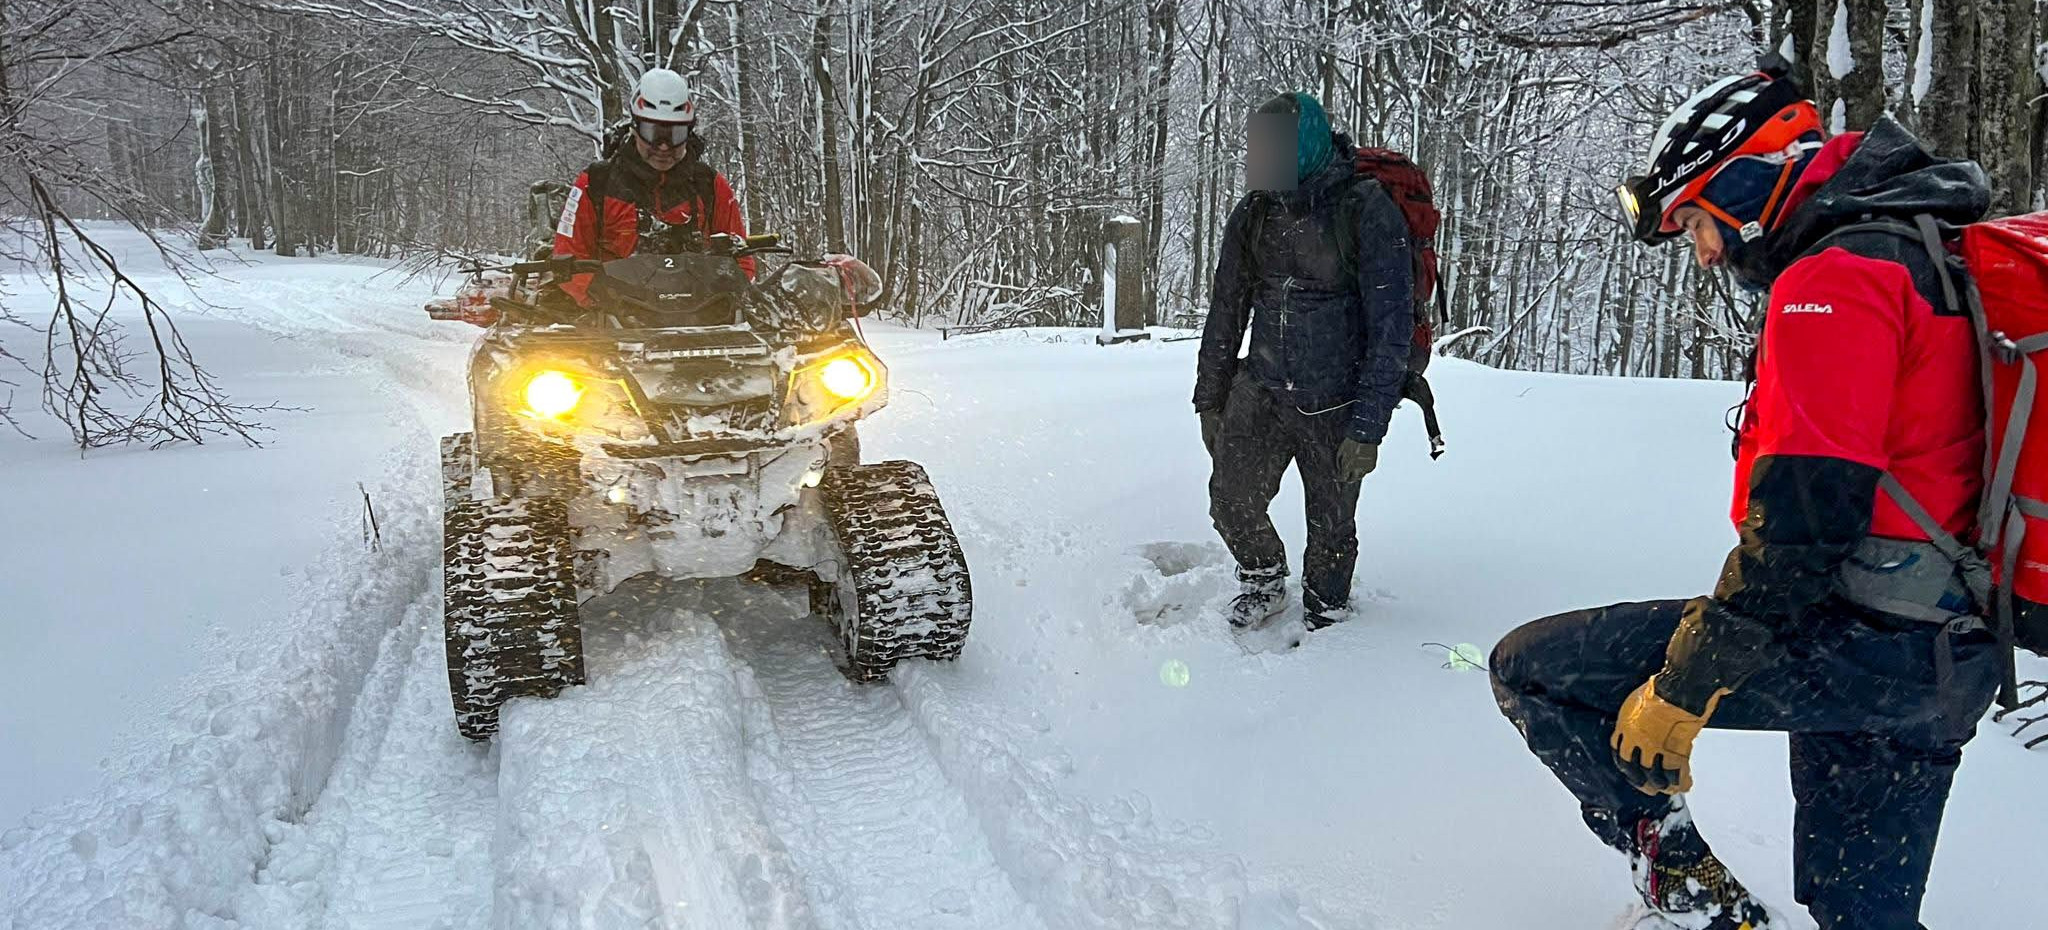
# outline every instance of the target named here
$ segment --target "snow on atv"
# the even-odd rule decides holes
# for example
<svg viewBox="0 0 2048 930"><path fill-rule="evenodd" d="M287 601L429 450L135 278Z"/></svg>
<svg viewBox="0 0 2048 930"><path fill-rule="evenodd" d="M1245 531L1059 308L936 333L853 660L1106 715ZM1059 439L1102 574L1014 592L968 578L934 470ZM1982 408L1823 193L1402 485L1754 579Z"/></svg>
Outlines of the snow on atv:
<svg viewBox="0 0 2048 930"><path fill-rule="evenodd" d="M957 537L922 466L904 460L861 465L855 423L886 404L888 370L861 337L854 318L881 290L875 272L849 256L783 263L756 283L740 268L738 258L789 254L776 236L713 236L679 248L658 236L642 236L643 254L603 262L557 259L509 264L510 283L469 364L474 429L441 440L445 490L445 623L449 676L458 729L473 740L492 737L502 704L519 696L550 696L585 679L578 605L638 575L690 579L748 576L807 582L814 611L835 627L839 666L855 681L880 682L902 658L957 658L972 619L969 574ZM559 289L572 275L590 275L592 307L579 306Z"/></svg>

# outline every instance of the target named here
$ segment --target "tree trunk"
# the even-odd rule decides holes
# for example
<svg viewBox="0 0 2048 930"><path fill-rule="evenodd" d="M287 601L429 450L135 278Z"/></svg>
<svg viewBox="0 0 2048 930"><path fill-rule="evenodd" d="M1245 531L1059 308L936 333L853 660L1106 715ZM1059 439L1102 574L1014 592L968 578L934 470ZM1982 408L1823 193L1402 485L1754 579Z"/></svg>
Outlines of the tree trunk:
<svg viewBox="0 0 2048 930"><path fill-rule="evenodd" d="M1171 113L1170 97L1177 44L1177 0L1154 0L1150 12L1150 36L1154 45L1153 65L1155 72L1148 108L1153 123L1147 143L1149 189L1147 195L1145 271L1141 296L1146 324L1156 326L1160 321L1160 283L1166 222L1165 200L1166 194L1165 175Z"/></svg>
<svg viewBox="0 0 2048 930"><path fill-rule="evenodd" d="M215 102L217 93L210 78L202 83L193 107L194 129L197 136L195 174L197 186L200 193L202 221L198 247L203 250L225 247L228 234L228 206L223 176L221 113Z"/></svg>
<svg viewBox="0 0 2048 930"><path fill-rule="evenodd" d="M2034 109L2041 94L2041 81L2036 68L2035 36L2039 28L2034 13L2034 0L1982 0L1975 4L1979 14L1978 97L1972 114L1977 122L1975 158L1984 166L1993 183L1993 209L1996 214L2016 214L2031 209L2035 190L2034 165L2037 159Z"/></svg>
<svg viewBox="0 0 2048 930"><path fill-rule="evenodd" d="M742 39L751 36L747 21L748 3L740 2L728 6L735 63L734 105L737 112L733 121L740 157L740 176L738 180L744 200L747 228L751 231L759 231L765 221L762 212L762 184L755 184L756 153L758 130L750 130L751 120L744 118L749 111L753 83L752 62L757 50Z"/></svg>
<svg viewBox="0 0 2048 930"><path fill-rule="evenodd" d="M1965 157L1974 153L1971 112L1975 102L1977 2L1941 3L1937 0L1925 0L1938 5L1928 25L1931 33L1921 44L1933 57L1926 67L1929 83L1921 108L1929 114L1948 114L1950 118L1923 121L1920 136L1936 152L1952 157Z"/></svg>
<svg viewBox="0 0 2048 930"><path fill-rule="evenodd" d="M1772 27L1771 50L1787 55L1792 67L1792 76L1801 86L1810 90L1816 87L1815 71L1817 56L1825 53L1824 34L1818 36L1824 44L1816 45L1822 0L1782 0L1774 5Z"/></svg>
<svg viewBox="0 0 2048 930"><path fill-rule="evenodd" d="M833 0L822 0L813 20L810 65L817 97L817 130L821 152L827 249L834 252L844 252L846 248L844 199L838 140L839 118L836 90L829 62Z"/></svg>
<svg viewBox="0 0 2048 930"><path fill-rule="evenodd" d="M1887 10L1886 0L1821 0L1813 48L1818 59L1813 66L1815 101L1819 104L1824 123L1834 132L1867 129L1885 114L1886 97L1883 69L1884 27Z"/></svg>

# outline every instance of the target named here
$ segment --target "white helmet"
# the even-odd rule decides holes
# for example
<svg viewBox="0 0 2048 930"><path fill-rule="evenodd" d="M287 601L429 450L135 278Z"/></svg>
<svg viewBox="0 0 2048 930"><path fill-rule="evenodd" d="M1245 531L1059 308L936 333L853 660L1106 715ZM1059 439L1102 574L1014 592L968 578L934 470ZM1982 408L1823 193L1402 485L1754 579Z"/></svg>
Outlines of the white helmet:
<svg viewBox="0 0 2048 930"><path fill-rule="evenodd" d="M653 69L646 72L638 81L630 111L634 119L668 123L694 124L696 120L694 101L694 90L689 80L675 71L666 69Z"/></svg>

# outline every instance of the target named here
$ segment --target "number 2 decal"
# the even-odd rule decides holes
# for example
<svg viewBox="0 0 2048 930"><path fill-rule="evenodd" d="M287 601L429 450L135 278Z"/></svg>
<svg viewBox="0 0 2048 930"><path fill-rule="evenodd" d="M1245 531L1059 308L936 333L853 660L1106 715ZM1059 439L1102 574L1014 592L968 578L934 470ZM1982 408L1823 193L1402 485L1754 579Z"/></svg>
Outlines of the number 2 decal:
<svg viewBox="0 0 2048 930"><path fill-rule="evenodd" d="M675 268L675 262L673 257L664 257L663 262L665 268Z"/></svg>

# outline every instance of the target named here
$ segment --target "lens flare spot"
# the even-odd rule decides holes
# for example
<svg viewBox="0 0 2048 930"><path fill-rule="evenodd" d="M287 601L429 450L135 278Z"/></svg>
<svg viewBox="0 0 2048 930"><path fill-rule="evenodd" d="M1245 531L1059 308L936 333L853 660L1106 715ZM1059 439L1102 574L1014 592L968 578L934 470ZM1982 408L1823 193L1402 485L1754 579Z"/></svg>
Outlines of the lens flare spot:
<svg viewBox="0 0 2048 930"><path fill-rule="evenodd" d="M1161 683L1169 687L1178 688L1186 687L1190 678L1190 671L1185 662L1176 658L1165 661L1160 668L1159 675Z"/></svg>
<svg viewBox="0 0 2048 930"><path fill-rule="evenodd" d="M1477 645L1469 643L1460 643L1450 650L1445 668L1456 671L1485 670L1485 655Z"/></svg>

